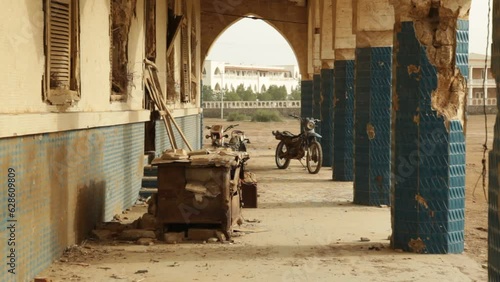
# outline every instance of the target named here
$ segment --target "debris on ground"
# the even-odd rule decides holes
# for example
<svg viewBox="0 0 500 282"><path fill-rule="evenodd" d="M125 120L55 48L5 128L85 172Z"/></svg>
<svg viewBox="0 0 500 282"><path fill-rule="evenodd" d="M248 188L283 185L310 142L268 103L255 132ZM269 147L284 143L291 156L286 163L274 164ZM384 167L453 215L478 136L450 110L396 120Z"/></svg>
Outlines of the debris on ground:
<svg viewBox="0 0 500 282"><path fill-rule="evenodd" d="M360 240L362 242L368 242L371 240L369 238L365 237L361 237Z"/></svg>

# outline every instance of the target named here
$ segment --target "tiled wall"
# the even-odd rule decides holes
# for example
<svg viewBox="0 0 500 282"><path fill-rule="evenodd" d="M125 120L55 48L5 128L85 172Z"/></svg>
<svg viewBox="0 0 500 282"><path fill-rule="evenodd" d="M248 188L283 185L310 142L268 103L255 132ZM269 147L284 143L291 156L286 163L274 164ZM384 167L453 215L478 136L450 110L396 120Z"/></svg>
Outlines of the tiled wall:
<svg viewBox="0 0 500 282"><path fill-rule="evenodd" d="M11 223L16 225L15 233L16 275L11 274L5 258L1 263L0 281L25 281L30 279L46 267L55 259L59 257L67 246L80 242L95 225L97 221L109 220L116 214L132 205L136 200L141 184L144 145L144 123L138 123L119 126L0 139L0 212L1 222L0 235L2 239L1 248L3 258L13 246L8 246L7 240L11 234L6 228ZM11 218L8 209L8 168L15 170L15 213ZM10 218L17 222L7 222Z"/></svg>
<svg viewBox="0 0 500 282"><path fill-rule="evenodd" d="M201 121L202 115L192 115L176 118L176 122L179 126L193 149L194 150L201 148ZM159 156L164 150L172 148L168 139L164 123L162 120L158 120L155 125L156 133L155 143L156 155ZM186 148L182 139L173 125L174 133L177 145L180 147Z"/></svg>

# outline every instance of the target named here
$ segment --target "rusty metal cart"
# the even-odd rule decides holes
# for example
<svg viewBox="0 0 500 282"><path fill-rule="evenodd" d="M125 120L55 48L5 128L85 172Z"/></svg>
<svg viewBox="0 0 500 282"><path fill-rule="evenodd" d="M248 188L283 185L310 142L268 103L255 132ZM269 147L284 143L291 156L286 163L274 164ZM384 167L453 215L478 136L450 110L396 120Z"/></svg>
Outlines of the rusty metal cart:
<svg viewBox="0 0 500 282"><path fill-rule="evenodd" d="M171 226L183 225L187 228L193 226L209 226L223 232L229 238L230 229L241 217L241 193L239 180L242 167L241 155L237 153L223 153L217 154L195 155L183 160L156 160L152 163L158 167L158 185L156 218L158 223L168 230Z"/></svg>

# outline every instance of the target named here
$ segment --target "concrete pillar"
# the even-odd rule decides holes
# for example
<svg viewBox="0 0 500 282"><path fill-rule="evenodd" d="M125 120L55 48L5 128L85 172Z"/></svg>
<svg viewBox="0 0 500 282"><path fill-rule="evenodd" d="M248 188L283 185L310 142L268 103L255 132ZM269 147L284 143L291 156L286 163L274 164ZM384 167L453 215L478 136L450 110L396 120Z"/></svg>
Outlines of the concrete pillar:
<svg viewBox="0 0 500 282"><path fill-rule="evenodd" d="M333 3L332 8L335 18L333 31L335 55L334 70L335 68L334 107L334 125L333 132L334 143L332 167L332 179L339 181L353 181L353 136L354 114L354 65L356 38L353 32L353 17L352 0L337 0Z"/></svg>
<svg viewBox="0 0 500 282"><path fill-rule="evenodd" d="M392 244L394 248L412 252L441 254L462 252L464 248L465 162L465 143L463 129L465 117L466 78L468 74L468 21L464 19L470 6L470 0L459 3L440 1L421 1L418 5L400 4L395 6L396 17L395 56L395 76L393 104L393 130L394 134L393 161L393 193L392 221L393 227Z"/></svg>
<svg viewBox="0 0 500 282"><path fill-rule="evenodd" d="M321 129L321 133L322 137L320 141L322 147L323 153L323 161L322 166L332 167L333 149L334 144L333 141L333 131L334 121L333 117L334 85L334 69L322 69L321 72L321 121L320 125Z"/></svg>
<svg viewBox="0 0 500 282"><path fill-rule="evenodd" d="M317 119L321 119L321 75L319 74L314 74L313 77L313 106L312 117L316 118ZM321 130L317 130L319 134Z"/></svg>
<svg viewBox="0 0 500 282"><path fill-rule="evenodd" d="M321 25L320 29L321 33L321 61L322 59L321 70L321 121L320 125L322 138L319 140L322 146L323 156L322 166L332 167L332 163L334 142L333 144L333 135L334 121L333 117L334 85L334 57L333 26L333 16L334 8L332 10L333 0L324 0L320 2L322 6L321 12Z"/></svg>
<svg viewBox="0 0 500 282"><path fill-rule="evenodd" d="M500 167L500 111L496 115L496 121L494 129L494 136L493 147L489 154L489 166L488 197L489 201L488 222L488 280L496 282L500 281L500 216L499 212L500 180L500 172L498 168ZM497 85L497 106L500 110L500 90L499 88L500 82L500 0L493 0L493 38L491 66Z"/></svg>
<svg viewBox="0 0 500 282"><path fill-rule="evenodd" d="M311 117L313 114L313 81L311 80L302 80L301 83L301 116L304 117Z"/></svg>
<svg viewBox="0 0 500 282"><path fill-rule="evenodd" d="M353 163L354 159L353 138L354 112L354 60L335 60L335 96L334 109L334 144L332 172L332 179L339 181L353 181Z"/></svg>
<svg viewBox="0 0 500 282"><path fill-rule="evenodd" d="M356 27L355 91L354 95L355 107L354 130L354 203L366 205L390 205L391 137L390 129L391 125L392 73L392 49L394 16L393 9L388 0L358 0L353 8Z"/></svg>

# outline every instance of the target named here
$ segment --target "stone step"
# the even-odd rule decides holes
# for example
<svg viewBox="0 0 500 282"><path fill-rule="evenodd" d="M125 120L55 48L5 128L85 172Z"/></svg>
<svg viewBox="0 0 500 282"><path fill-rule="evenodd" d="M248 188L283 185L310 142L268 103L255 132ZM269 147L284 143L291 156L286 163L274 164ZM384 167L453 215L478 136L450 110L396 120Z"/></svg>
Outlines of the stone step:
<svg viewBox="0 0 500 282"><path fill-rule="evenodd" d="M143 188L145 187L141 188L139 192L139 196L145 199L149 198L152 194L156 194L158 190L157 188Z"/></svg>
<svg viewBox="0 0 500 282"><path fill-rule="evenodd" d="M155 166L148 165L144 166L144 176L155 176L155 178L158 174L158 167L156 166Z"/></svg>
<svg viewBox="0 0 500 282"><path fill-rule="evenodd" d="M143 166L148 166L150 164L149 160L149 156L147 155L143 155Z"/></svg>
<svg viewBox="0 0 500 282"><path fill-rule="evenodd" d="M144 176L142 179L142 187L147 188L157 188L158 186L158 181L156 176Z"/></svg>
<svg viewBox="0 0 500 282"><path fill-rule="evenodd" d="M150 165L153 160L155 157L155 152L153 151L149 151L144 153L144 166Z"/></svg>

